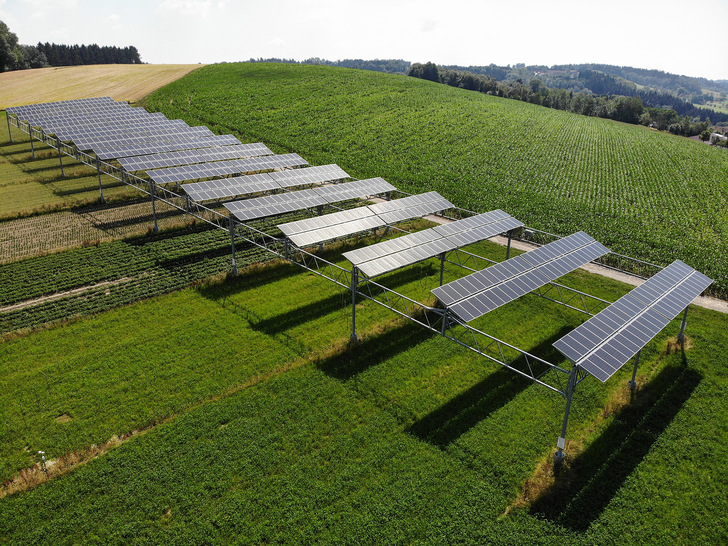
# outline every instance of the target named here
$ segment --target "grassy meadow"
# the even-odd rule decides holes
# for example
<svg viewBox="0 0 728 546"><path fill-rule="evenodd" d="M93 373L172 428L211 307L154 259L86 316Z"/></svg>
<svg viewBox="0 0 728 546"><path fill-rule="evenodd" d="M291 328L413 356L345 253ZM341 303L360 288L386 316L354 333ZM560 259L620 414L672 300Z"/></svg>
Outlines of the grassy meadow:
<svg viewBox="0 0 728 546"><path fill-rule="evenodd" d="M629 394L630 364L604 385L589 377L576 390L568 431L566 468L555 477L551 462L566 402L559 396L393 314L369 300L357 304L358 344L350 345L351 293L294 265L282 263L245 244L238 247L239 277L231 277L228 233L166 217L161 234L149 233L149 205L108 179L108 206L99 206L96 174L68 160L69 177L61 180L55 155L31 160L28 139L9 144L0 120L0 544L146 543L515 544L719 544L728 542L728 356L728 316L691 306L684 350L676 344L677 319L643 349L634 396ZM705 146L648 130L470 93L409 78L322 67L253 64L208 66L151 95L150 107L250 142L262 141L278 152L298 152L313 164L337 163L358 179L379 175L409 192L436 189L461 206L483 211L500 207L529 224L562 234L582 228L616 250L665 263L678 256L725 284L725 218L722 212L728 156ZM552 362L567 365L550 344L584 321L587 316L530 294L474 321L474 326ZM382 283L420 302L439 281L439 262L433 259L380 277ZM579 270L562 278L562 283L614 302L631 288L623 284ZM364 237L328 247L323 256L343 266L342 252L372 241ZM469 249L498 262L506 257L504 247L485 241ZM453 265L446 267L445 283L467 273ZM39 450L46 452L46 472L41 471ZM276 220L257 223L270 230Z"/></svg>
<svg viewBox="0 0 728 546"><path fill-rule="evenodd" d="M531 226L563 235L582 229L615 251L666 266L677 257L717 280L714 288L726 295L728 286L728 152L691 140L637 126L586 117L511 100L493 97L403 76L319 66L244 64L210 65L153 93L146 102L148 107L192 124L205 124L220 133L234 133L247 142L263 141L277 153L296 152L313 164L337 163L355 178L382 177L403 190L415 193L435 189L459 206L481 212L500 207Z"/></svg>

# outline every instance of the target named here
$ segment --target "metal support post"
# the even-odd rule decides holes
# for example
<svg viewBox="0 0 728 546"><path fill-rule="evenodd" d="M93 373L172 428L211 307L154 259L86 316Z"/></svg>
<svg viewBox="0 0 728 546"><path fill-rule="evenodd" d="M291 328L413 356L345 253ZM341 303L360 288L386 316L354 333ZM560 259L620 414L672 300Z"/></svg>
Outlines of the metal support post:
<svg viewBox="0 0 728 546"><path fill-rule="evenodd" d="M105 199L103 193L102 183L101 178L101 173L100 160L98 156L96 158L96 163L99 186L100 196L100 201L102 204L105 203Z"/></svg>
<svg viewBox="0 0 728 546"><path fill-rule="evenodd" d="M631 391L635 391L637 386L635 380L638 367L641 353L641 348L637 353L635 357L635 361L633 371L632 378L628 383Z"/></svg>
<svg viewBox="0 0 728 546"><path fill-rule="evenodd" d="M56 142L58 150L59 155L59 159L61 172L61 176L65 178L64 168L62 158L61 144L60 140L58 136L56 136Z"/></svg>
<svg viewBox="0 0 728 546"><path fill-rule="evenodd" d="M443 314L443 321L441 330L441 334L443 337L445 336L447 331L449 314L449 310L446 308Z"/></svg>
<svg viewBox="0 0 728 546"><path fill-rule="evenodd" d="M352 269L351 292L352 292L352 330L350 338L350 343L356 343L358 339L356 332L356 304L357 300L358 280L358 269L354 266Z"/></svg>
<svg viewBox="0 0 728 546"><path fill-rule="evenodd" d="M683 317L682 319L680 331L678 335L678 341L680 344L684 344L685 337L684 334L686 328L687 320L688 307L686 307L684 311Z"/></svg>
<svg viewBox="0 0 728 546"><path fill-rule="evenodd" d="M32 128L29 127L29 139L31 147L31 149L32 159L36 160L36 155L35 153L33 139L32 132Z"/></svg>
<svg viewBox="0 0 728 546"><path fill-rule="evenodd" d="M444 270L446 253L444 252L440 254L441 265L440 263L440 274L439 285L441 286L443 285L444 275Z"/></svg>
<svg viewBox="0 0 728 546"><path fill-rule="evenodd" d="M560 468L563 463L565 457L563 451L565 447L565 438L567 429L570 410L573 394L576 383L578 367L574 366L570 372L567 384L566 396L567 400L561 435L557 441L557 450L554 456L554 464L556 468Z"/></svg>
<svg viewBox="0 0 728 546"><path fill-rule="evenodd" d="M512 229L507 232L508 238L506 254L506 259L510 258L511 245L513 233Z"/></svg>
<svg viewBox="0 0 728 546"><path fill-rule="evenodd" d="M389 201L390 199L391 201L391 191L387 191L389 192L385 192L385 200Z"/></svg>
<svg viewBox="0 0 728 546"><path fill-rule="evenodd" d="M14 143L12 136L11 129L10 119L9 116L6 116L7 125L8 127L9 139L10 143Z"/></svg>
<svg viewBox="0 0 728 546"><path fill-rule="evenodd" d="M231 215L229 225L229 229L231 238L232 256L232 272L233 276L238 276L238 270L236 260L235 234L235 220Z"/></svg>
<svg viewBox="0 0 728 546"><path fill-rule="evenodd" d="M317 215L319 216L323 215L323 205L317 205Z"/></svg>
<svg viewBox="0 0 728 546"><path fill-rule="evenodd" d="M290 240L286 237L284 244L284 256L286 260L290 260Z"/></svg>
<svg viewBox="0 0 728 546"><path fill-rule="evenodd" d="M150 191L152 207L154 225L153 230L154 234L159 232L157 217L156 212L155 196L156 190L155 182L150 180Z"/></svg>

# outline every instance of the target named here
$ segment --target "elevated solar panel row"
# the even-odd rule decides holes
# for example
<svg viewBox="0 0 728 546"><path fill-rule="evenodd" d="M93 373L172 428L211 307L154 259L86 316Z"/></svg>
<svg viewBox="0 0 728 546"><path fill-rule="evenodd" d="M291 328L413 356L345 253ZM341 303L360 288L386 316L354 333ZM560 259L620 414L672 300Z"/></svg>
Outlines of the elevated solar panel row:
<svg viewBox="0 0 728 546"><path fill-rule="evenodd" d="M363 248L343 253L347 259L370 278L468 245L524 225L501 210L493 211L393 239Z"/></svg>
<svg viewBox="0 0 728 546"><path fill-rule="evenodd" d="M183 120L150 120L145 122L133 123L125 123L124 126L128 129L132 129L137 128L141 129L146 128L173 128L180 129L189 127ZM74 135L80 135L77 130L72 130L51 126L43 126L43 130L49 134L54 134L65 141L72 140ZM109 125L102 125L91 125L87 126L87 132L91 132L110 127Z"/></svg>
<svg viewBox="0 0 728 546"><path fill-rule="evenodd" d="M103 131L71 134L70 138L79 149L88 150L95 148L107 148L111 146L117 147L124 143L153 143L172 139L173 137L198 138L205 138L215 136L207 127L201 126L181 128L176 127L168 128L137 128L126 130Z"/></svg>
<svg viewBox="0 0 728 546"><path fill-rule="evenodd" d="M475 319L580 267L609 252L608 249L583 232L579 232L524 254L492 266L432 290L439 300L466 322Z"/></svg>
<svg viewBox="0 0 728 546"><path fill-rule="evenodd" d="M127 171L132 172L142 170L194 164L215 161L219 158L224 159L253 157L259 155L273 154L267 147L259 143L245 144L232 145L224 147L218 146L205 149L194 149L139 156L128 158L120 158L119 162Z"/></svg>
<svg viewBox="0 0 728 546"><path fill-rule="evenodd" d="M712 280L677 259L670 265L565 336L552 345L576 365L604 382L614 374L713 282Z"/></svg>
<svg viewBox="0 0 728 546"><path fill-rule="evenodd" d="M302 167L309 164L297 154L285 154L281 155L265 156L258 158L224 161L176 167L154 170L148 170L147 174L158 184L176 183L188 180L208 178L233 174L241 174L280 168Z"/></svg>
<svg viewBox="0 0 728 546"><path fill-rule="evenodd" d="M240 220L244 221L277 215L322 205L389 192L395 189L392 185L380 178L357 181L278 194L229 203L224 206ZM325 223L326 219L336 215L328 215L317 218Z"/></svg>
<svg viewBox="0 0 728 546"><path fill-rule="evenodd" d="M192 137L176 136L172 139L151 143L144 145L136 145L113 147L93 148L94 152L103 160L114 159L158 153L191 149L196 149L224 145L231 145L240 144L240 141L232 135L214 135L216 136L203 138Z"/></svg>
<svg viewBox="0 0 728 546"><path fill-rule="evenodd" d="M215 200L292 187L295 180L302 184L319 184L327 182L331 182L349 177L350 176L336 165L326 165L322 166L314 166L286 171L280 171L212 180L196 183L184 184L183 189L195 201ZM283 176L292 173L295 177Z"/></svg>
<svg viewBox="0 0 728 546"><path fill-rule="evenodd" d="M455 207L435 191L367 206L369 213L362 217L352 221L348 220L345 214L350 211L344 211L315 218L313 222L305 220L278 225L294 244L300 247L308 246L347 236L367 230L384 226L391 223L423 216ZM301 232L302 225L307 228Z"/></svg>

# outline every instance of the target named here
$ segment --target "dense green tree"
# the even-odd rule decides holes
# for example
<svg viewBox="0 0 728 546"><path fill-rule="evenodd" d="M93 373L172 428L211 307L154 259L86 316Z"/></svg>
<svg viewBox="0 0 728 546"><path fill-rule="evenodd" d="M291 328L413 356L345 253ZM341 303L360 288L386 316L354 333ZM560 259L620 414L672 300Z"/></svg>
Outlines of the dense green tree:
<svg viewBox="0 0 728 546"><path fill-rule="evenodd" d="M0 72L16 69L15 68L22 57L22 53L19 46L17 35L10 31L9 27L2 21L0 21Z"/></svg>

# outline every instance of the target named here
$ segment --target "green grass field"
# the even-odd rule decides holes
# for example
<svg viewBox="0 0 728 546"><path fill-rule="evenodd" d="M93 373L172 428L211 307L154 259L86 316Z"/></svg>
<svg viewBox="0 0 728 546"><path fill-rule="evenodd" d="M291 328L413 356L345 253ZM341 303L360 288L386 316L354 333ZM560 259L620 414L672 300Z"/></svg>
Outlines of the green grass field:
<svg viewBox="0 0 728 546"><path fill-rule="evenodd" d="M366 300L357 306L358 345L349 346L351 293L289 263L256 264L267 256L240 245L241 276L231 279L228 234L199 225L147 235L149 216L121 190L105 214L93 205L99 190L94 174L58 179L57 157L30 161L27 140L12 145L0 140L0 250L29 241L12 263L0 263L0 494L0 544L141 543L288 543L719 544L728 542L728 356L728 316L695 307L689 311L686 350L676 347L677 319L642 350L636 396L629 397L630 364L604 385L590 377L577 388L569 426L566 469L554 480L550 465L565 406L564 399ZM200 70L149 101L169 114L269 145L277 152L297 151L313 164L336 162L356 177L382 176L410 192L437 189L458 204L480 211L501 207L532 225L561 233L582 228L618 249L665 263L674 255L702 269L696 260L724 241L725 220L706 198L724 199L724 181L708 185L708 172L725 173L725 157L668 135L473 94L412 79L317 67L223 65ZM586 316L529 294L473 322L476 327L555 363L562 361L551 343L585 320ZM115 240L40 256L35 238L49 237L76 213ZM382 276L382 283L423 302L439 279L439 263L433 260ZM562 283L613 301L630 288L620 283L577 270ZM682 223L693 213L696 246L683 237L670 246L668 236L686 226L664 222L674 212ZM505 248L485 242L471 248L481 255L502 261ZM327 249L327 259L341 265L349 243ZM723 253L702 270L722 280ZM47 452L50 481L44 482L38 451ZM76 248L87 230L60 237ZM445 282L467 273L448 265ZM683 201L672 195L679 188L691 197Z"/></svg>
<svg viewBox="0 0 728 546"><path fill-rule="evenodd" d="M591 379L577 391L569 433L572 473L535 503L509 508L528 485L538 464L550 459L565 403L559 396L519 378L367 302L357 311L361 344L347 350L350 314L347 292L289 264L245 273L236 281L210 283L0 343L3 477L38 459L38 449L52 458L140 430L147 430L54 482L0 500L0 536L11 543L168 542L428 542L719 543L727 540L728 430L725 419L727 317L699 309L691 310L688 330L691 347L685 354L665 352L666 342L678 329L677 320L643 352L637 399L625 408L603 410L608 402L626 391L627 368L604 386ZM556 358L547 343L583 320L579 314L530 295L480 320L478 326L547 358ZM426 265L389 278L403 293L420 298L436 280L438 269ZM613 299L626 290L620 284L577 273L566 281Z"/></svg>
<svg viewBox="0 0 728 546"><path fill-rule="evenodd" d="M714 287L725 294L728 289L728 215L728 152L697 142L644 128L552 110L516 101L487 96L411 78L355 70L316 66L245 64L210 65L155 92L147 99L147 107L194 124L204 124L221 133L234 133L247 142L263 141L276 152L297 152L313 164L337 163L357 178L381 176L405 191L437 190L459 206L480 212L500 207L531 226L564 235L582 229L617 252L665 265L678 257L717 280Z"/></svg>

